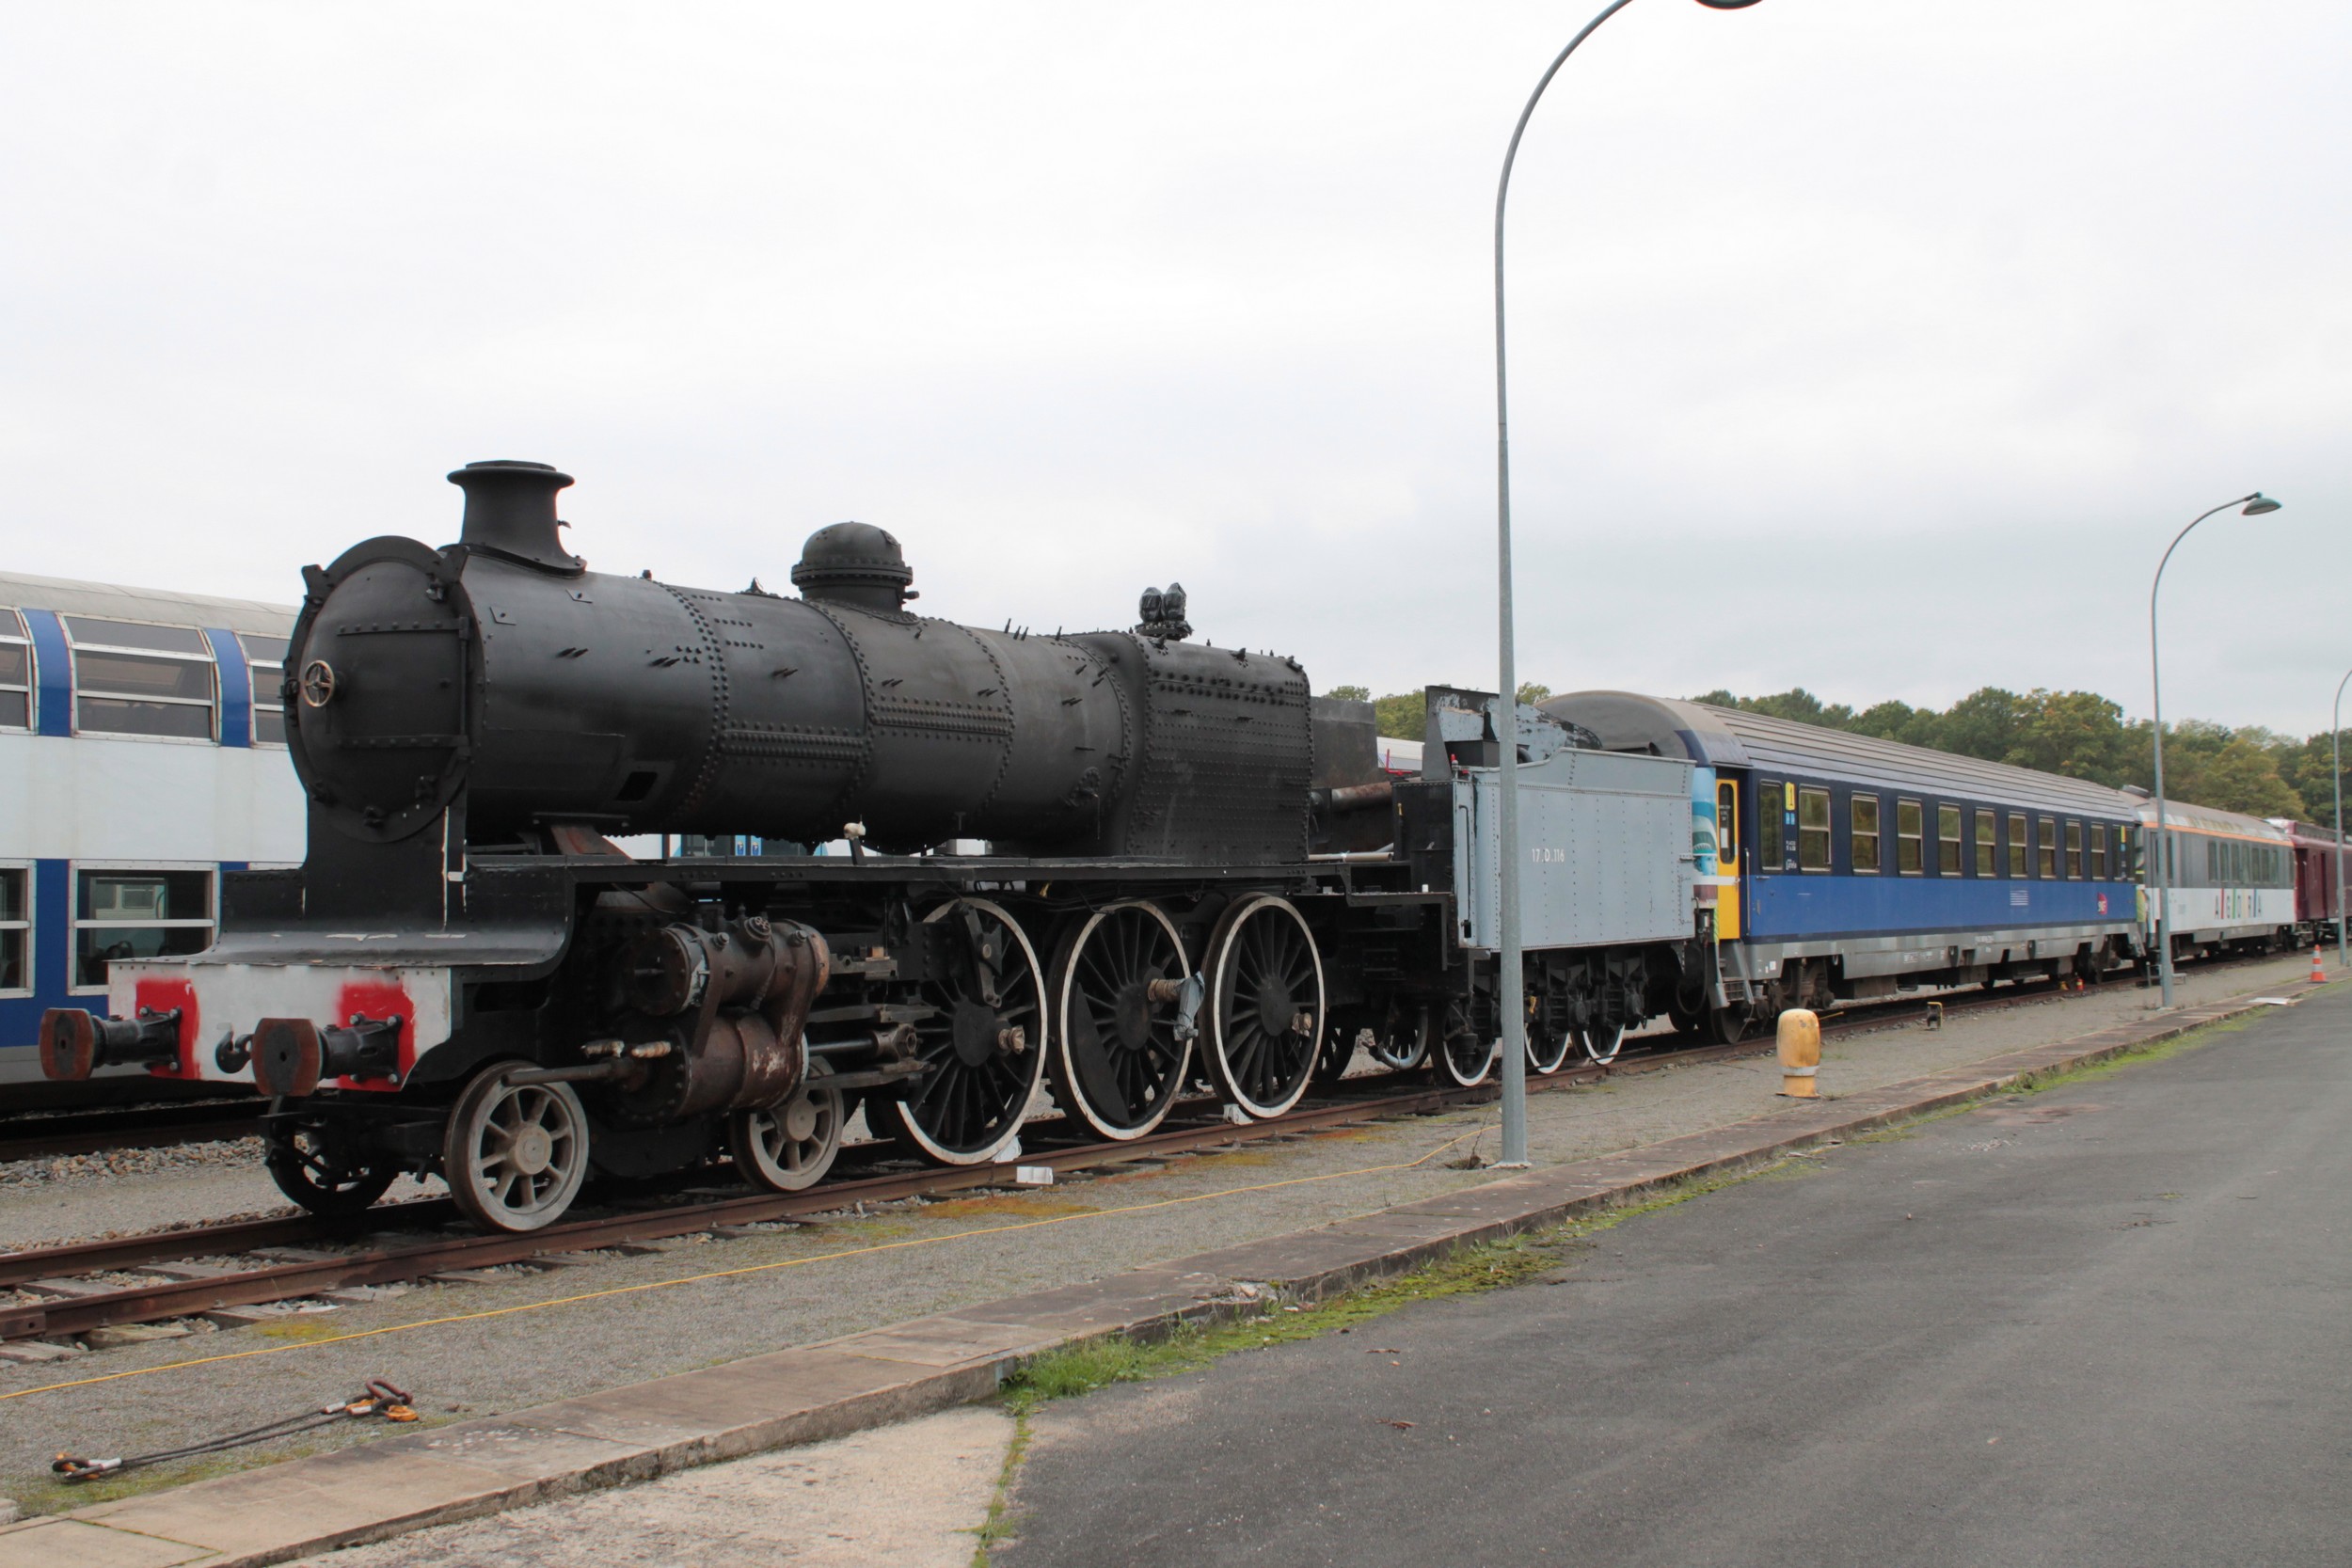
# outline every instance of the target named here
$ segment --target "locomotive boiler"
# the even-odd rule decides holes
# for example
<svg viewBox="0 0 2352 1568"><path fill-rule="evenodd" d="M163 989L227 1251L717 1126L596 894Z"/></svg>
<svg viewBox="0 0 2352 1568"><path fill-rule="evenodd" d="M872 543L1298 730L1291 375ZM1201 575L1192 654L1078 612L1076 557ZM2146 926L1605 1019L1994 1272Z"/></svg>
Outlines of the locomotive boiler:
<svg viewBox="0 0 2352 1568"><path fill-rule="evenodd" d="M865 846L908 853L951 839L987 839L1004 853L1151 856L1249 863L1303 856L1310 759L1307 678L1294 660L1194 644L1165 619L1124 632L1049 637L974 628L909 613L913 575L894 536L870 525L841 523L814 533L790 577L803 597L701 590L590 572L560 542L556 494L572 480L540 463L473 463L450 477L467 494L460 543L443 551L394 537L365 542L310 578L295 638L294 758L318 816L360 842L396 843L446 816L474 842L508 841L548 823L591 824L625 833L742 833L823 843L857 824Z"/></svg>
<svg viewBox="0 0 2352 1568"><path fill-rule="evenodd" d="M1066 1136L1136 1139L1204 1090L1239 1117L1279 1117L1365 1047L1394 1067L1432 1059L1459 1083L1485 1075L1499 1029L1486 927L1497 742L1490 699L1435 688L1424 777L1392 781L1374 764L1369 712L1318 702L1295 659L1194 639L1182 589L1149 590L1130 628L1048 636L967 626L913 613L914 572L892 534L853 522L818 530L789 574L797 597L591 572L564 544L556 499L571 479L543 464L493 461L452 473L466 500L456 544L377 537L311 568L285 666L284 714L309 820L304 865L224 876L218 940L199 955L113 964L105 1015L61 1007L43 1016L42 1066L56 1079L133 1063L169 1079L249 1082L275 1101L265 1129L269 1168L285 1193L321 1213L364 1209L403 1171L442 1176L462 1211L486 1227L530 1230L563 1215L591 1178L641 1179L725 1155L747 1181L790 1191L824 1176L852 1122L922 1159L961 1164L1009 1160L1049 1093ZM1528 924L1531 1062L1556 1071L1574 1039L1609 1043L1684 984L1692 918L1689 762L1584 752L1560 724L1519 712L1541 907ZM801 846L846 843L848 854L670 855L666 846L740 834ZM659 833L664 852L638 859L612 841Z"/></svg>

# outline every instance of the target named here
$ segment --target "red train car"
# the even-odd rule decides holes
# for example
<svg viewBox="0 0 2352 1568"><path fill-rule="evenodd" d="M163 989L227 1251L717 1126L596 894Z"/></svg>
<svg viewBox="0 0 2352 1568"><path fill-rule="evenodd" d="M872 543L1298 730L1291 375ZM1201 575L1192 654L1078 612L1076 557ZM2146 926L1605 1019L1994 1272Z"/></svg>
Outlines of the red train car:
<svg viewBox="0 0 2352 1568"><path fill-rule="evenodd" d="M2296 915L2298 932L2317 941L2334 942L2337 924L2343 913L2343 897L2337 876L2337 843L2333 830L2287 819L2272 819L2290 835L2295 859L2296 905ZM2346 866L2352 868L2352 832L2347 832Z"/></svg>

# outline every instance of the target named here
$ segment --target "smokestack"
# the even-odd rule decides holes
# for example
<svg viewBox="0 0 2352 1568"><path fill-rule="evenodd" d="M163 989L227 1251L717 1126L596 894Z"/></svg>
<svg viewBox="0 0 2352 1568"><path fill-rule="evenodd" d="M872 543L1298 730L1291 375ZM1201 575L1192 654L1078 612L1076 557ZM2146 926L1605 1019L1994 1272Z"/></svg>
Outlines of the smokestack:
<svg viewBox="0 0 2352 1568"><path fill-rule="evenodd" d="M466 494L460 543L525 563L565 573L584 572L586 562L564 550L558 534L556 492L574 483L573 478L546 464L510 459L470 463L446 477Z"/></svg>

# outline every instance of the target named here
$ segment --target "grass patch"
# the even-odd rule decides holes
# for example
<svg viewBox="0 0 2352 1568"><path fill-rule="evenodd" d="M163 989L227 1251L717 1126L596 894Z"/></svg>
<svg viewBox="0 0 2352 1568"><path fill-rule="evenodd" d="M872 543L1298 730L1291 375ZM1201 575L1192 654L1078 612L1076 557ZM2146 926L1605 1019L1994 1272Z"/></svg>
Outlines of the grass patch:
<svg viewBox="0 0 2352 1568"><path fill-rule="evenodd" d="M2029 1075L2008 1093L2035 1094L2057 1088L2110 1077L2129 1068L2169 1059L2216 1042L2220 1037L2244 1031L2262 1015L2250 1014L2205 1024L2182 1034L2143 1046L2137 1047L2092 1063Z"/></svg>
<svg viewBox="0 0 2352 1568"><path fill-rule="evenodd" d="M1013 1410L1014 1435L1007 1449L986 1516L973 1533L977 1537L970 1568L990 1568L993 1549L1015 1538L1018 1520L1009 1508L1012 1485L1025 1459L1033 1433L1029 1409L1016 1405Z"/></svg>
<svg viewBox="0 0 2352 1568"><path fill-rule="evenodd" d="M1342 1291L1314 1304L1268 1301L1260 1308L1216 1323L1178 1324L1159 1338L1147 1340L1114 1335L1068 1346L1036 1356L1007 1381L1001 1395L1018 1416L1048 1401L1079 1396L1114 1384L1149 1380L1196 1370L1232 1354L1347 1331L1411 1305L1520 1285L1567 1267L1589 1238L1621 1223L1760 1176L1781 1173L1799 1162L1782 1158L1737 1173L1678 1182L1637 1202L1618 1205L1511 1238L1467 1246L1402 1275Z"/></svg>

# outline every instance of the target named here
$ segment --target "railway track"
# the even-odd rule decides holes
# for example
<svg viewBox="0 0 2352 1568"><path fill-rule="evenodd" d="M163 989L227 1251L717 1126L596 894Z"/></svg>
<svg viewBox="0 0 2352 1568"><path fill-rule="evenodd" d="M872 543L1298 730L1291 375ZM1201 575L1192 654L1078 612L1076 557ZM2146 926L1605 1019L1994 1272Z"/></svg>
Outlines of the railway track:
<svg viewBox="0 0 2352 1568"><path fill-rule="evenodd" d="M798 1194L757 1193L570 1219L528 1234L433 1235L430 1229L455 1222L455 1206L439 1199L379 1208L344 1221L304 1215L164 1231L0 1255L0 1291L21 1298L0 1307L0 1339L59 1338L101 1328L262 1307L365 1287L403 1283L516 1264L562 1268L599 1250L832 1212L857 1206L1018 1185L1015 1163L974 1167L924 1167L847 1176ZM1204 1116L1125 1143L1043 1144L1022 1154L1017 1165L1051 1167L1058 1177L1270 1141L1372 1120L1448 1110L1492 1101L1500 1091L1491 1082L1466 1088L1423 1084L1395 1092L1385 1076L1351 1081L1377 1087L1315 1101L1277 1120L1236 1125ZM1645 1051L1605 1067L1583 1064L1529 1083L1537 1091L1597 1082L1606 1078L1763 1053L1768 1042Z"/></svg>
<svg viewBox="0 0 2352 1568"><path fill-rule="evenodd" d="M133 1148L158 1148L245 1137L255 1133L266 1102L251 1095L234 1100L13 1117L0 1121L0 1163Z"/></svg>
<svg viewBox="0 0 2352 1568"><path fill-rule="evenodd" d="M453 1276L517 1264L554 1269L586 1261L590 1254L736 1227L805 1219L862 1205L1018 1186L1017 1165L1047 1166L1059 1177L1295 1137L1329 1128L1480 1104L1500 1094L1492 1080L1467 1088L1423 1083L1393 1087L1416 1075L1390 1073L1348 1080L1356 1091L1320 1098L1276 1120L1233 1125L1221 1119L1215 1101L1193 1102L1183 1124L1119 1143L1056 1143L1052 1122L1033 1126L1038 1146L1011 1163L972 1167L873 1168L885 1144L845 1148L845 1163L867 1156L864 1169L793 1195L759 1192L625 1210L562 1222L529 1234L434 1234L457 1221L455 1206L441 1198L381 1207L344 1220L301 1215L198 1227L0 1254L0 1339L58 1339L102 1328L217 1313L243 1322L239 1309L265 1307L333 1292ZM1975 992L1854 1005L1822 1020L1832 1035L1918 1024L1937 1001L1947 1014L2043 1003L2073 993L2054 981ZM1627 1055L1609 1065L1580 1064L1528 1082L1535 1093L1610 1078L1770 1053L1770 1039L1677 1048L1668 1035L1629 1039Z"/></svg>

